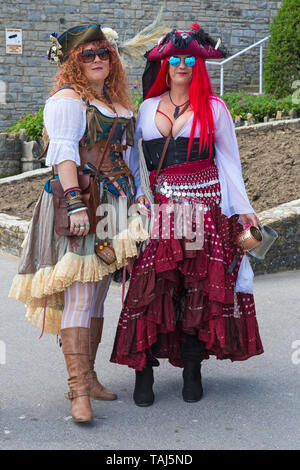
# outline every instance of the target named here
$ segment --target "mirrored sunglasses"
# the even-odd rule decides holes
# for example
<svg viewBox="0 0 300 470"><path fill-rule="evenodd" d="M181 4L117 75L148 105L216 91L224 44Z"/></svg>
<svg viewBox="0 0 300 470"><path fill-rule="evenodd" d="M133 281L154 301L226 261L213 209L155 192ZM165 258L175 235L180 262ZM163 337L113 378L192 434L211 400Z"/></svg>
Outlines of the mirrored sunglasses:
<svg viewBox="0 0 300 470"><path fill-rule="evenodd" d="M175 67L179 65L181 61L181 58L177 56L171 56L169 60L169 63L173 66ZM191 67L195 65L196 60L194 56L189 56L184 59L185 65L189 66Z"/></svg>
<svg viewBox="0 0 300 470"><path fill-rule="evenodd" d="M109 59L109 50L106 48L101 48L97 50L84 50L80 55L80 60L84 63L91 63L95 61L96 56L98 56L100 60L101 60L105 61Z"/></svg>

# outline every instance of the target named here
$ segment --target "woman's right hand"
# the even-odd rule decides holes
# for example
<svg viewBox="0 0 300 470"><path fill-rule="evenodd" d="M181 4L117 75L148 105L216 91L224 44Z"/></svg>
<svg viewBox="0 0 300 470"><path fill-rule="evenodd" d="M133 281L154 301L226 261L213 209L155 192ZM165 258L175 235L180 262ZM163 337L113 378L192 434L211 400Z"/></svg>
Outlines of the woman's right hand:
<svg viewBox="0 0 300 470"><path fill-rule="evenodd" d="M247 228L247 225L256 226L254 227L258 228L258 223L260 222L258 218L255 213L249 213L247 214L239 214L239 216L245 228Z"/></svg>
<svg viewBox="0 0 300 470"><path fill-rule="evenodd" d="M86 236L88 233L90 228L89 225L89 220L87 212L87 210L85 210L70 215L70 231L73 235L82 236Z"/></svg>

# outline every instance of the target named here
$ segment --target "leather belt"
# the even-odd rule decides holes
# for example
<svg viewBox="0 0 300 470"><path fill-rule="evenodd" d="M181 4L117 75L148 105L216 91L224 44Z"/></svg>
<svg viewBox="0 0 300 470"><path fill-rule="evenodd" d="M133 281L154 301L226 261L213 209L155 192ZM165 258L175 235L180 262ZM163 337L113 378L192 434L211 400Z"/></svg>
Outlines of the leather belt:
<svg viewBox="0 0 300 470"><path fill-rule="evenodd" d="M128 177L133 174L132 173L131 171L124 160L120 160L115 162L114 163L113 167L122 167L120 168L122 169L111 172L113 171L102 171L102 177L107 178L114 178L106 183L107 184L113 184L120 176L124 176Z"/></svg>
<svg viewBox="0 0 300 470"><path fill-rule="evenodd" d="M126 145L121 144L117 143L113 143L109 145L110 151L116 152L118 153L127 150L128 146ZM106 139L101 139L96 143L100 142L104 144L106 143Z"/></svg>

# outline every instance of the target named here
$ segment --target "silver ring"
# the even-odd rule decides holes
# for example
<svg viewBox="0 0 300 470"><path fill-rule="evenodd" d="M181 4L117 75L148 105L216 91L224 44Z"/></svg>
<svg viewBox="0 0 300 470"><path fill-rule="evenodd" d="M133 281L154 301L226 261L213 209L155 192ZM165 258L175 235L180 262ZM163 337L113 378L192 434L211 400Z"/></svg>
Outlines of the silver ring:
<svg viewBox="0 0 300 470"><path fill-rule="evenodd" d="M80 225L80 229L83 230L87 227L84 225Z"/></svg>

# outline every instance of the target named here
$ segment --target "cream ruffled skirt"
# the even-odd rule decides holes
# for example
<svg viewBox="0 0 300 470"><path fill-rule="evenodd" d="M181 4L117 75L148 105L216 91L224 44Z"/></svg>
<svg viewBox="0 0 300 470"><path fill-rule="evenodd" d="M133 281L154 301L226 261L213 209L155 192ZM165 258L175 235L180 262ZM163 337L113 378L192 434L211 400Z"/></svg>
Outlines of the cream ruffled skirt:
<svg viewBox="0 0 300 470"><path fill-rule="evenodd" d="M74 282L96 282L103 279L107 275L128 264L126 259L137 256L137 242L143 242L149 237L148 232L143 228L141 216L137 215L128 218L128 228L115 236L111 240L116 256L116 262L108 266L95 253L94 249L95 239L95 234L91 234L84 237L65 237L57 235L54 228L54 211L52 194L43 191L36 205L27 236L23 243L23 248L17 276L15 276L9 293L9 297L23 302L26 306L26 316L28 320L40 329L44 328L44 332L56 335L60 333L61 318L64 307L64 290ZM108 193L108 202L118 209L118 199Z"/></svg>

